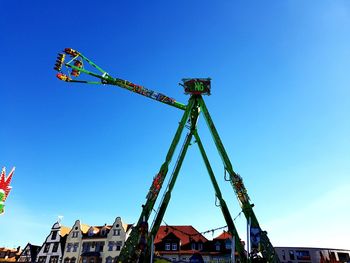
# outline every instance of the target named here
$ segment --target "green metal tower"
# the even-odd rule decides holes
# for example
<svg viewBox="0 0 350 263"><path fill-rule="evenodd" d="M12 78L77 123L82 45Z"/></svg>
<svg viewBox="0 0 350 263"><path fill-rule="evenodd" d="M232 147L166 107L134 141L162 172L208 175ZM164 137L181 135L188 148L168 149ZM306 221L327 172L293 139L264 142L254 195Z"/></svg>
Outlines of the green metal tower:
<svg viewBox="0 0 350 263"><path fill-rule="evenodd" d="M79 52L67 47L63 52L58 55L54 69L58 71L57 77L61 80L68 82L95 84L108 84L120 87L177 108L184 111L164 161L153 180L139 218L124 245L118 258L118 262L150 262L152 242L158 231L171 197L172 190L175 184L188 148L193 137L198 146L211 181L229 232L235 240L235 248L238 253L240 262L250 262L259 261L279 263L278 257L267 235L266 231L262 231L254 211L241 176L235 172L204 101L202 96L211 94L211 83L209 78L203 78L183 79L183 85L185 93L191 96L186 105L175 100L163 94L125 80L113 77ZM200 114L203 115L222 160L230 182L237 197L241 208L250 226L250 237L251 251L245 251L235 225L219 187L197 130L197 124ZM168 172L169 166L181 136L185 128L188 129L187 134L162 199L151 227L148 227L148 221ZM82 72L99 80L95 81L77 79ZM61 71L64 65L66 72Z"/></svg>

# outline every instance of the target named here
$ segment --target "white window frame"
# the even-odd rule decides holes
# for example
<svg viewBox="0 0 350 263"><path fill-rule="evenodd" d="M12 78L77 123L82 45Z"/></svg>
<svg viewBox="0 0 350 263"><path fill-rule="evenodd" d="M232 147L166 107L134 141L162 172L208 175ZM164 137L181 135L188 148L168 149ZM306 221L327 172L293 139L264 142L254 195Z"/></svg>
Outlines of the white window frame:
<svg viewBox="0 0 350 263"><path fill-rule="evenodd" d="M177 251L178 245L177 247L177 243L172 243L172 247L170 248L174 251Z"/></svg>

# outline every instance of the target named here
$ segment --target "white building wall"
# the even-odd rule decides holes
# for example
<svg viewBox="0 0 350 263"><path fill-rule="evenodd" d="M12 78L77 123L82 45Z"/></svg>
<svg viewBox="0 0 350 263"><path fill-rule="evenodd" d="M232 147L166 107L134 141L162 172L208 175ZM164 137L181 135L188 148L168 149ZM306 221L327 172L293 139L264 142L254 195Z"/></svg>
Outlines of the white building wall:
<svg viewBox="0 0 350 263"><path fill-rule="evenodd" d="M59 222L56 222L53 226L50 233L43 244L37 256L36 262L45 263L49 263L51 259L51 263L59 263L62 258L61 236L60 234L61 226ZM57 261L52 259L54 259L54 257L57 257Z"/></svg>

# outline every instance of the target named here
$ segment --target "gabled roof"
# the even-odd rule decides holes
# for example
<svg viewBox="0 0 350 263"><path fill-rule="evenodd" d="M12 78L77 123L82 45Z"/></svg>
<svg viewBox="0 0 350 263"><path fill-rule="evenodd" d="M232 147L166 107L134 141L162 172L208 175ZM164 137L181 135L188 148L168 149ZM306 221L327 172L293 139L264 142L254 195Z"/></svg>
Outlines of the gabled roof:
<svg viewBox="0 0 350 263"><path fill-rule="evenodd" d="M123 223L122 225L126 233L127 232L128 232L133 225L134 224L129 224Z"/></svg>
<svg viewBox="0 0 350 263"><path fill-rule="evenodd" d="M229 233L225 231L222 231L224 232L212 240L224 240L232 238L232 235Z"/></svg>
<svg viewBox="0 0 350 263"><path fill-rule="evenodd" d="M30 253L30 257L35 260L36 257L41 247L41 246L32 245L31 243L27 243L27 244L24 248L21 253L21 257L23 253L29 251Z"/></svg>
<svg viewBox="0 0 350 263"><path fill-rule="evenodd" d="M178 237L181 241L181 245L185 245L190 243L194 241L195 242L202 242L204 243L208 241L207 239L192 226L160 226L160 227L157 233L154 243L156 244L162 242L163 239L171 233Z"/></svg>
<svg viewBox="0 0 350 263"><path fill-rule="evenodd" d="M60 231L60 236L62 237L68 234L69 234L70 230L72 229L70 228L65 226L61 226Z"/></svg>
<svg viewBox="0 0 350 263"><path fill-rule="evenodd" d="M90 226L86 224L80 224L80 226L82 233L85 233L83 234L87 233L88 229L89 231Z"/></svg>
<svg viewBox="0 0 350 263"><path fill-rule="evenodd" d="M97 237L101 236L101 231L102 229L106 229L108 234L109 231L112 227L112 225L104 225L102 226L90 226L86 232L84 234L83 232L83 237L86 238L90 238ZM89 231L90 229L92 230L92 234L89 235Z"/></svg>

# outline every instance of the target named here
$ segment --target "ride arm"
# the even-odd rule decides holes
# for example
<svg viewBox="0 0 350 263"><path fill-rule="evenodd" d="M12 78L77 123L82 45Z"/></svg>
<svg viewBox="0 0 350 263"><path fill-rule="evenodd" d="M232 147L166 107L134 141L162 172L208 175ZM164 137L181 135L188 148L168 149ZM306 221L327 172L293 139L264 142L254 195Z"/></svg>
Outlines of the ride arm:
<svg viewBox="0 0 350 263"><path fill-rule="evenodd" d="M66 48L63 53L61 53L58 55L54 69L59 72L56 76L62 81L79 83L96 84L105 84L117 86L128 90L149 98L166 104L177 108L182 110L186 110L186 105L177 101L176 100L161 93L151 90L139 85L133 83L129 81L118 78L115 78L111 76L104 70L89 59L79 52L70 48ZM95 81L74 79L79 77L80 73L84 73L92 77L100 79L100 81ZM67 70L67 75L62 72L62 66L65 66ZM88 64L91 70L87 69L84 65ZM71 59L66 61L66 58L70 55Z"/></svg>

